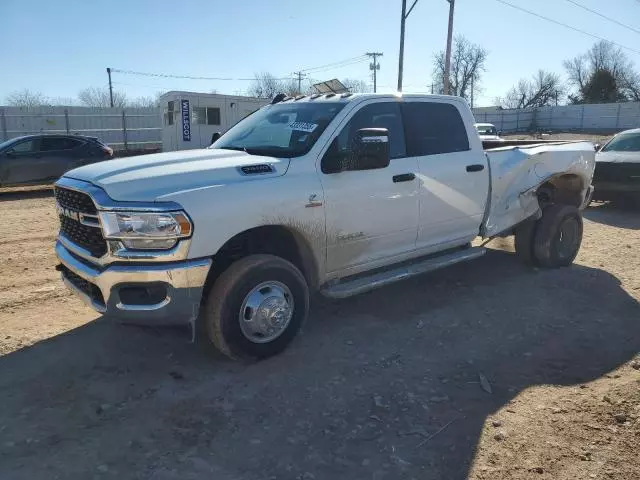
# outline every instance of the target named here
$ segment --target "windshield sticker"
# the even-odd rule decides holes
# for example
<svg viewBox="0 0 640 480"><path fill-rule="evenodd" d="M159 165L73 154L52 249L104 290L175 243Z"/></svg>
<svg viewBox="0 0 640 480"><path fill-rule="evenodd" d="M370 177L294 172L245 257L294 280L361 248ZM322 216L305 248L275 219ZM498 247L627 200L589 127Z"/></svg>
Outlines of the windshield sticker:
<svg viewBox="0 0 640 480"><path fill-rule="evenodd" d="M299 122L293 122L289 124L289 128L296 131L300 131L310 133L314 131L317 127L318 125L313 123Z"/></svg>

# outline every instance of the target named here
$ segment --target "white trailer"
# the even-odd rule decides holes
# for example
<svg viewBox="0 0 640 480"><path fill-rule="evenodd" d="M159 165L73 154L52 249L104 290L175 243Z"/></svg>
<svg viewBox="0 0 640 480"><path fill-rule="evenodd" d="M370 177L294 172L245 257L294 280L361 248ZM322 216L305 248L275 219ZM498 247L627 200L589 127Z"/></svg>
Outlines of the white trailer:
<svg viewBox="0 0 640 480"><path fill-rule="evenodd" d="M240 120L269 102L269 100L254 97L236 96L179 91L170 91L159 97L163 116L162 143L163 151L170 151L203 148L210 145L212 136L216 132L223 133Z"/></svg>

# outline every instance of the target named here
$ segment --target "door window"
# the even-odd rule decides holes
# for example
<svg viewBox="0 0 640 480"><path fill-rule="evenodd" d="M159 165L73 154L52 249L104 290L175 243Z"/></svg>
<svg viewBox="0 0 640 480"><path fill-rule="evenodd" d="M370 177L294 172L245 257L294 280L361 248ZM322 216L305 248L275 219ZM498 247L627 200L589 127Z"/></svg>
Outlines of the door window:
<svg viewBox="0 0 640 480"><path fill-rule="evenodd" d="M35 149L35 143L34 139L29 139L31 140L24 141L13 146L11 149L14 153L24 154L33 152Z"/></svg>
<svg viewBox="0 0 640 480"><path fill-rule="evenodd" d="M40 151L44 152L53 151L59 151L70 150L82 144L82 142L78 140L70 138L58 137L43 137L41 140Z"/></svg>
<svg viewBox="0 0 640 480"><path fill-rule="evenodd" d="M348 152L351 148L355 139L358 130L364 128L387 128L389 135L389 149L391 159L398 158L406 156L406 151L402 118L399 105L395 102L380 102L362 107L351 119L338 136L336 140L338 149L338 154L342 155Z"/></svg>
<svg viewBox="0 0 640 480"><path fill-rule="evenodd" d="M446 103L424 102L409 102L401 104L404 117L407 147L407 155L412 156L422 156L465 151L470 150L468 137L464 123L458 110L454 105Z"/></svg>

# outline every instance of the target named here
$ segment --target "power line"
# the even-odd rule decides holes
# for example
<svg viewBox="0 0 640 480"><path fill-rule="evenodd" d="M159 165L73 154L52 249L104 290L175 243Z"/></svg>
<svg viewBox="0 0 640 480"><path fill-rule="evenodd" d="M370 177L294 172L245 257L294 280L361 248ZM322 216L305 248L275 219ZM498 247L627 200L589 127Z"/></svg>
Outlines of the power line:
<svg viewBox="0 0 640 480"><path fill-rule="evenodd" d="M256 77L246 78L220 77L196 76L171 74L148 72L111 68L110 71L114 73L160 78L182 79L195 80L220 81L254 81ZM300 70L300 73L318 73L336 68L340 68L365 61L368 57L364 54L359 56L315 67ZM288 80L292 77L280 77L275 80Z"/></svg>
<svg viewBox="0 0 640 480"><path fill-rule="evenodd" d="M359 55L361 56L354 57L331 63L315 67L305 68L307 69L301 69L302 72L309 72L319 70L329 69L342 66L346 66L348 64L358 63L366 60L368 56L364 55Z"/></svg>
<svg viewBox="0 0 640 480"><path fill-rule="evenodd" d="M573 0L565 0L572 4L587 11L599 16L616 24L623 27L628 29L636 33L640 34L640 30L625 24L603 14L589 8Z"/></svg>
<svg viewBox="0 0 640 480"><path fill-rule="evenodd" d="M550 22L564 27L594 38L607 42L619 47L633 52L640 55L640 50L634 49L610 40L569 25L539 14L518 6L512 4L504 0L495 0L498 2L508 6L512 8L516 9Z"/></svg>
<svg viewBox="0 0 640 480"><path fill-rule="evenodd" d="M252 81L256 78L242 78L220 77L215 77L193 76L185 75L163 74L159 73L143 72L128 70L123 70L119 69L111 68L111 72L115 72L124 74L144 76L151 77L180 79L199 80L231 81ZM282 78L278 78L278 80L285 80L291 77L284 77Z"/></svg>

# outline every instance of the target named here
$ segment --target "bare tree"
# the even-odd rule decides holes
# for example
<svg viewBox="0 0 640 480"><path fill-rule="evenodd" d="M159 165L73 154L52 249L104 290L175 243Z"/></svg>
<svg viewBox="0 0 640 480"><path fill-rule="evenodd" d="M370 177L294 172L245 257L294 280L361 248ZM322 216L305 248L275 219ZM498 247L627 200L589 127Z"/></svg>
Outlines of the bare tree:
<svg viewBox="0 0 640 480"><path fill-rule="evenodd" d="M283 91L283 82L270 73L266 72L254 74L254 79L248 87L247 93L251 96L262 98L272 98Z"/></svg>
<svg viewBox="0 0 640 480"><path fill-rule="evenodd" d="M640 75L635 69L633 64L622 50L609 42L603 40L593 45L591 49L584 54L564 62L564 66L567 72L570 83L575 87L575 92L570 98L575 103L595 103L616 98L620 101L640 99ZM609 91L602 91L602 88L609 88Z"/></svg>
<svg viewBox="0 0 640 480"><path fill-rule="evenodd" d="M108 88L89 87L82 90L78 93L78 97L81 103L85 106L106 108L110 107L110 96ZM115 108L123 108L127 106L127 98L125 94L114 90L113 93L113 102Z"/></svg>
<svg viewBox="0 0 640 480"><path fill-rule="evenodd" d="M371 91L370 85L366 81L362 80L346 78L341 81L344 86L352 93L367 93Z"/></svg>
<svg viewBox="0 0 640 480"><path fill-rule="evenodd" d="M152 96L141 96L136 98L128 103L127 106L137 108L152 108L160 106L160 98L165 92L161 91Z"/></svg>
<svg viewBox="0 0 640 480"><path fill-rule="evenodd" d="M504 108L522 108L539 107L556 104L561 97L565 94L565 88L558 74L539 70L530 80L526 79L522 79L513 87L509 90L504 98L500 99L498 104Z"/></svg>
<svg viewBox="0 0 640 480"><path fill-rule="evenodd" d="M79 105L79 101L77 98L67 97L53 97L49 99L47 104L53 106L75 106Z"/></svg>
<svg viewBox="0 0 640 480"><path fill-rule="evenodd" d="M488 54L487 50L476 44L471 43L469 40L462 36L457 36L454 41L451 57L449 94L466 98L470 98L472 88L475 94L480 91L480 81L482 73L485 69L486 58ZM435 55L433 65L434 90L441 94L444 90L445 52L441 51Z"/></svg>
<svg viewBox="0 0 640 480"><path fill-rule="evenodd" d="M6 96L6 104L10 106L23 107L29 108L38 106L49 105L49 101L46 96L39 92L35 92L28 89L25 89L13 92Z"/></svg>

